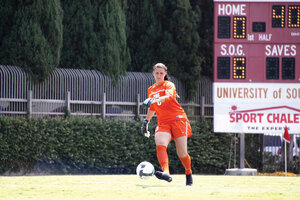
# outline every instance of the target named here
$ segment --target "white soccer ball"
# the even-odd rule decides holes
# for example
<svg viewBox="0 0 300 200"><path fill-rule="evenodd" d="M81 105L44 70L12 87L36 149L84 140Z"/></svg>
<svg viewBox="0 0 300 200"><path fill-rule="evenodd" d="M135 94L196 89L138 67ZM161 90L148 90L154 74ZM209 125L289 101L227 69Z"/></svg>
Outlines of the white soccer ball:
<svg viewBox="0 0 300 200"><path fill-rule="evenodd" d="M137 175L142 179L148 179L152 176L153 176L155 171L154 167L150 162L144 161L142 162L137 166L136 171Z"/></svg>

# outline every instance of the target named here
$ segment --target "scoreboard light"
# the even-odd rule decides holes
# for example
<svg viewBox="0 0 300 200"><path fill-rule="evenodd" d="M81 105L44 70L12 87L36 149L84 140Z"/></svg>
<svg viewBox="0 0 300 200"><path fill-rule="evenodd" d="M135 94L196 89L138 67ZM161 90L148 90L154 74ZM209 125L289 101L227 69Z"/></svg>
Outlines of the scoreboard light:
<svg viewBox="0 0 300 200"><path fill-rule="evenodd" d="M300 28L300 6L288 6L288 27L291 28Z"/></svg>
<svg viewBox="0 0 300 200"><path fill-rule="evenodd" d="M273 5L272 8L272 27L275 28L281 28L285 27L285 6L283 5Z"/></svg>
<svg viewBox="0 0 300 200"><path fill-rule="evenodd" d="M266 23L264 22L253 22L252 26L253 32L265 32L266 30Z"/></svg>
<svg viewBox="0 0 300 200"><path fill-rule="evenodd" d="M227 16L219 16L218 19L218 38L230 38L230 30L231 22L231 18Z"/></svg>
<svg viewBox="0 0 300 200"><path fill-rule="evenodd" d="M245 79L246 77L246 58L244 57L234 57L233 60L233 79Z"/></svg>
<svg viewBox="0 0 300 200"><path fill-rule="evenodd" d="M233 17L233 38L238 39L245 39L246 37L246 17Z"/></svg>
<svg viewBox="0 0 300 200"><path fill-rule="evenodd" d="M282 79L285 80L294 80L295 78L295 58L285 57L283 58L282 59Z"/></svg>
<svg viewBox="0 0 300 200"><path fill-rule="evenodd" d="M217 75L218 79L229 79L230 77L230 57L218 57L217 62L218 73Z"/></svg>
<svg viewBox="0 0 300 200"><path fill-rule="evenodd" d="M266 79L269 80L278 80L279 78L279 58L277 57L267 57L266 60Z"/></svg>

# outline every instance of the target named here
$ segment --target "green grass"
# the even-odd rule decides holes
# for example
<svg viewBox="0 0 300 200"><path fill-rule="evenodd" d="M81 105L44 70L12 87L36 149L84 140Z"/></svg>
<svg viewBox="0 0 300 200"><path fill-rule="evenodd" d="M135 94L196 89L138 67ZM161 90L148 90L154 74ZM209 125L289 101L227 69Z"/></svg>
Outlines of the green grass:
<svg viewBox="0 0 300 200"><path fill-rule="evenodd" d="M114 199L130 200L134 199L145 200L154 200L158 199L165 200L218 199L231 199L229 200L241 199L246 200L251 199L266 200L270 199L279 200L285 199L290 200L300 199L300 177L286 177L264 176L224 176L222 175L216 176L194 175L194 185L190 187L185 186L185 175L173 175L173 182L169 183L159 180L154 177L148 180L141 180L135 175L91 175L87 176L17 176L13 177L5 176L0 176L0 200L15 200L20 199L25 200L29 199L46 200L64 200L68 199L75 200L90 200L94 199L109 200Z"/></svg>

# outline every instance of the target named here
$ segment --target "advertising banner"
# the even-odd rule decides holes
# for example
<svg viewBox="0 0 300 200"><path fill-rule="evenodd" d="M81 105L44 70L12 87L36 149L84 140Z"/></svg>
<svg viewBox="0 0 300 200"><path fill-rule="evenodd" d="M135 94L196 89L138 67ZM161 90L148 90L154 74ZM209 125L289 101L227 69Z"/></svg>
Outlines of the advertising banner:
<svg viewBox="0 0 300 200"><path fill-rule="evenodd" d="M214 114L214 132L249 133L283 133L285 127L288 127L290 134L300 134L300 84L290 83L235 83L215 82L213 86Z"/></svg>

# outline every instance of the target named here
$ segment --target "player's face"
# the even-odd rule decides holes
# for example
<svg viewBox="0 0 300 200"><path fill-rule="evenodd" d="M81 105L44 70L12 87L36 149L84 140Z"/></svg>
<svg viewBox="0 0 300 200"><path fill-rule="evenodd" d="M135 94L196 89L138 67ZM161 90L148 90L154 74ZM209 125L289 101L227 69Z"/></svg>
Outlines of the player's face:
<svg viewBox="0 0 300 200"><path fill-rule="evenodd" d="M157 84L160 84L164 82L164 78L166 75L166 71L164 69L160 68L156 68L153 72L154 77Z"/></svg>

